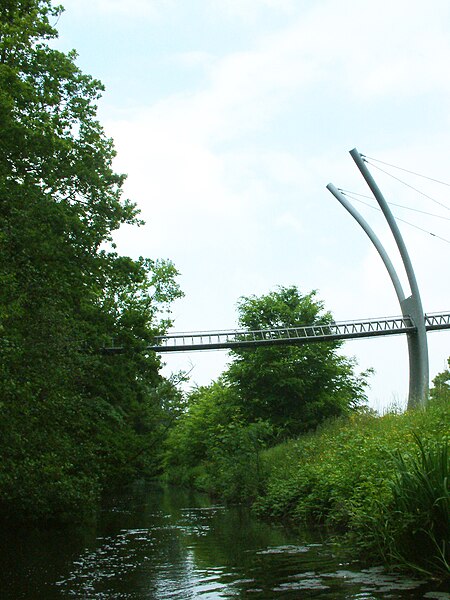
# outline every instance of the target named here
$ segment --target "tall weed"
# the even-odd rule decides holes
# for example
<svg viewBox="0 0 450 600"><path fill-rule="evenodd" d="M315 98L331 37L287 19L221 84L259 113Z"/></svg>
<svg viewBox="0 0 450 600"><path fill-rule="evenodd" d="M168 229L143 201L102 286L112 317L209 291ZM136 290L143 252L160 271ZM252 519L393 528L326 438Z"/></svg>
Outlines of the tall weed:
<svg viewBox="0 0 450 600"><path fill-rule="evenodd" d="M365 553L429 572L442 574L448 571L449 525L448 456L450 412L449 403L444 400L432 400L426 408L400 414L392 411L380 417L370 411L361 411L348 418L330 421L313 433L264 451L261 458L266 477L264 491L253 507L259 515L296 521L322 523L345 531Z"/></svg>
<svg viewBox="0 0 450 600"><path fill-rule="evenodd" d="M390 515L393 534L388 542L388 547L393 557L412 564L420 564L424 569L428 567L431 571L441 570L448 573L450 569L450 507L448 443L425 445L419 436L415 436L418 449L418 456L397 453L394 460L395 472L391 483L393 498Z"/></svg>

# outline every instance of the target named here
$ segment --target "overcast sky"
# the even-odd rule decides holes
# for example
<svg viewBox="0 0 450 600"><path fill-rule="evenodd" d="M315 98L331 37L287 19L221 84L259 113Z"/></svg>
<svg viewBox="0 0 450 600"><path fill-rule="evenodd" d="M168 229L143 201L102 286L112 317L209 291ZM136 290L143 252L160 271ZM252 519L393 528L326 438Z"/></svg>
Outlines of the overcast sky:
<svg viewBox="0 0 450 600"><path fill-rule="evenodd" d="M234 328L237 322L236 302L240 296L266 293L280 286L297 285L304 294L315 289L337 321L401 314L393 286L381 261L365 234L326 189L328 182L357 193L371 194L347 151L355 147L367 156L449 182L450 116L450 3L446 0L376 0L79 0L65 0L66 11L58 22L61 49L77 48L81 70L100 79L107 88L99 106L99 118L119 151L115 169L129 174L124 193L139 205L147 225L138 229L123 228L116 236L120 253L172 259L181 273L179 283L187 296L173 305L176 331ZM442 238L399 223L413 263L426 313L450 310L450 188L377 163L434 200L418 193L373 167L369 167L389 201L442 217L392 207L395 215ZM346 342L342 352L357 359L360 369L374 367L369 396L371 406L381 411L394 402L405 403L408 389L407 345L404 336ZM191 383L206 384L220 375L228 358L224 351L166 356L167 370L191 369ZM408 285L391 237L380 212L354 202L384 243L408 292ZM429 333L431 378L444 369L450 352L450 332Z"/></svg>

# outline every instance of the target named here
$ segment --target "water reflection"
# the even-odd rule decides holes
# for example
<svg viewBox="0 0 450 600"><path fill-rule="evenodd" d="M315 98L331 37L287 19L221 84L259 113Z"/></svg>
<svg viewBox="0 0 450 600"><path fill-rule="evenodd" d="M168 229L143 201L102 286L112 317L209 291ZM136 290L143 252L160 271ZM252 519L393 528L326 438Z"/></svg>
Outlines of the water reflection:
<svg viewBox="0 0 450 600"><path fill-rule="evenodd" d="M354 563L344 563L338 548L316 534L305 532L300 535L253 519L246 510L236 507L231 509L211 504L206 497L173 489L151 488L141 486L115 500L102 514L96 530L87 531L84 538L49 532L22 537L20 543L11 539L7 546L8 555L3 564L8 567L8 575L4 579L5 598L26 598L30 600L61 598L98 599L187 599L252 598L258 599L289 598L367 599L382 598L431 598L450 599L450 595L423 582L386 573L379 567L365 569Z"/></svg>

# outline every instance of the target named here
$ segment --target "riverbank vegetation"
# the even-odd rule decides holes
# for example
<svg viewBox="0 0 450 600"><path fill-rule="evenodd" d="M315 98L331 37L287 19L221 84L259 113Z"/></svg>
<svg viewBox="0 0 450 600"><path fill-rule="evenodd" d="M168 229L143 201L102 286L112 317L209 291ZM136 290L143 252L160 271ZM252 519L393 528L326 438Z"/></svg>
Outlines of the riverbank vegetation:
<svg viewBox="0 0 450 600"><path fill-rule="evenodd" d="M363 406L355 407L348 413L326 420L314 430L278 442L271 422L256 421L250 425L235 417L225 426L226 415L219 409L225 393L222 381L207 389L194 392L198 396L191 409L169 436L168 478L179 483L188 483L232 502L250 502L259 517L288 522L293 525L323 525L350 538L354 548L367 558L441 577L449 577L450 508L448 447L450 440L450 371L446 370L435 378L430 401L426 407L406 412L394 409L381 417ZM184 458L175 462L172 452L174 443L178 444L177 455ZM199 439L210 440L202 446L195 445ZM216 397L215 409L211 405L211 397ZM189 452L183 456L183 448Z"/></svg>
<svg viewBox="0 0 450 600"><path fill-rule="evenodd" d="M170 303L182 294L176 282L177 271L171 261L121 256L112 243L112 232L124 224L139 226L138 207L121 196L125 177L112 169L115 149L96 118L97 103L103 89L101 83L77 69L75 52L62 53L51 46L61 8L52 7L50 0L6 0L0 3L0 455L0 516L18 521L81 519L95 507L102 490L144 473L149 475L160 469L161 443L181 396L174 384L160 375L160 358L144 349L170 326ZM120 355L102 352L112 341L123 350Z"/></svg>
<svg viewBox="0 0 450 600"><path fill-rule="evenodd" d="M360 411L349 417L328 422L313 433L266 450L261 455L261 469L264 473L262 492L255 502L255 509L260 516L291 520L298 523L318 523L346 533L365 556L375 556L391 564L399 564L430 574L449 575L450 508L448 446L450 439L450 413L448 399L433 399L426 408L400 414L392 412L380 417L368 411Z"/></svg>

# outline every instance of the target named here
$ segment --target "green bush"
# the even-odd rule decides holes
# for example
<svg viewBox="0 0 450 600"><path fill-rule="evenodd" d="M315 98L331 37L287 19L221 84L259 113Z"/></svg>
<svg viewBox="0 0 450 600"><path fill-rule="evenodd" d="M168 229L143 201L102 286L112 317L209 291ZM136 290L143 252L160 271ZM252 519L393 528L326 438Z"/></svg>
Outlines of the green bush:
<svg viewBox="0 0 450 600"><path fill-rule="evenodd" d="M255 511L262 517L289 519L294 522L321 523L346 532L361 549L390 562L400 562L411 567L435 573L448 571L449 521L448 465L449 417L449 405L446 399L431 400L426 408L400 414L390 413L380 417L367 410L326 423L315 432L264 451L261 457L262 470L266 475L263 492L254 504ZM416 547L422 549L419 556L415 551Z"/></svg>
<svg viewBox="0 0 450 600"><path fill-rule="evenodd" d="M211 443L207 458L207 486L210 491L220 496L227 501L238 502L253 500L260 493L264 475L261 459L261 452L265 446L266 440L272 435L273 429L268 423L263 421L247 424L236 421L220 427L215 438Z"/></svg>
<svg viewBox="0 0 450 600"><path fill-rule="evenodd" d="M193 487L221 497L228 502L251 501L261 492L261 484L264 478L260 457L261 451L265 448L267 440L273 436L273 427L265 421L245 422L240 407L236 405L236 393L220 380L210 386L197 388L189 396L189 411L184 413L169 433L165 445L165 477L170 482L180 485Z"/></svg>
<svg viewBox="0 0 450 600"><path fill-rule="evenodd" d="M450 503L448 442L432 443L427 446L417 436L418 455L406 455L400 452L395 458L395 473L391 485L393 497L389 515L390 534L385 544L393 558L397 558L403 562L413 564L430 572L439 571L450 572Z"/></svg>

